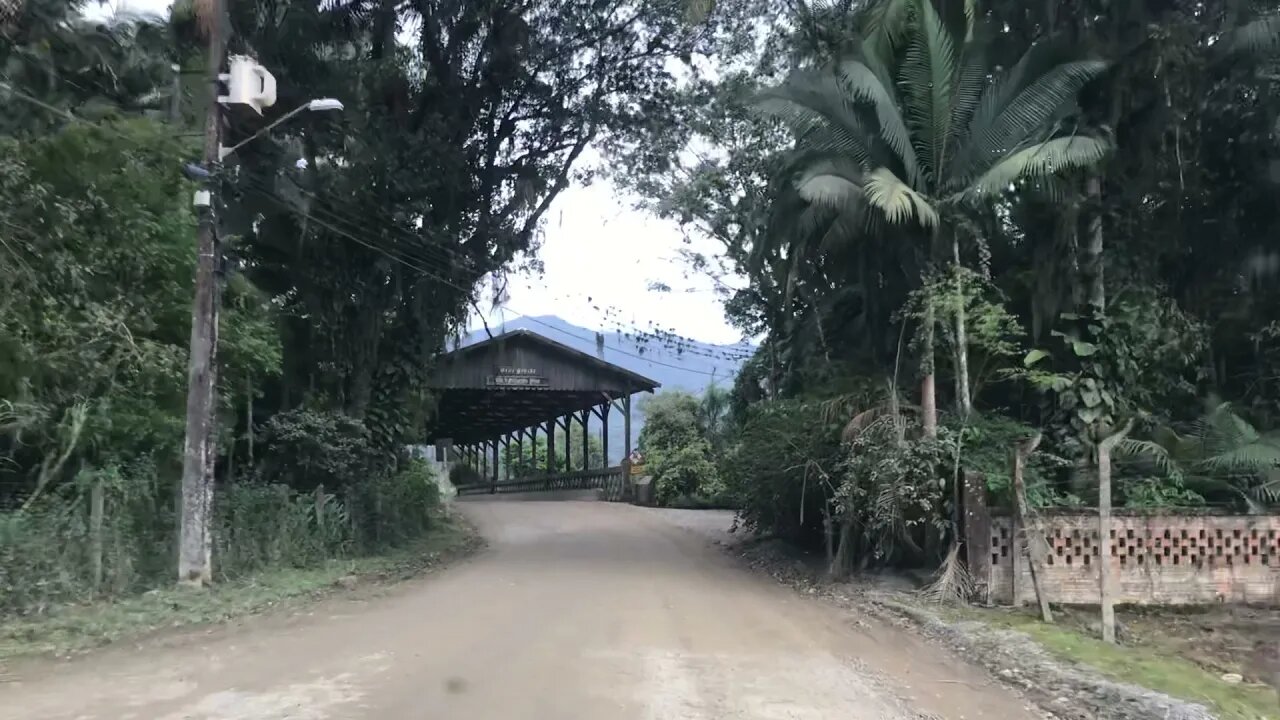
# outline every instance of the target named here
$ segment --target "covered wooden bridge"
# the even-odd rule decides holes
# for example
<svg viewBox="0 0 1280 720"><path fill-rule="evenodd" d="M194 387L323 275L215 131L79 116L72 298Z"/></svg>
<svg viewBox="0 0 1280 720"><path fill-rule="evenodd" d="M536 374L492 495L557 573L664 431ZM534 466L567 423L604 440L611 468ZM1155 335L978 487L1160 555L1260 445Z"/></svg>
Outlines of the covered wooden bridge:
<svg viewBox="0 0 1280 720"><path fill-rule="evenodd" d="M439 399L430 440L437 447L437 459L463 463L474 470L468 482L458 484L459 494L602 489L608 499L621 499L629 492L628 459L632 451L631 395L654 391L660 384L648 378L528 330L514 330L442 355L428 385ZM610 464L609 423L614 411L619 411L624 425L622 463ZM571 468L576 451L581 453L581 469L572 472L557 461L557 442L563 442L565 463ZM604 459L592 458L590 439L593 428L599 431ZM545 457L539 457L538 435L546 437ZM530 443L530 459L524 451L524 442ZM513 458L532 462L512 462Z"/></svg>

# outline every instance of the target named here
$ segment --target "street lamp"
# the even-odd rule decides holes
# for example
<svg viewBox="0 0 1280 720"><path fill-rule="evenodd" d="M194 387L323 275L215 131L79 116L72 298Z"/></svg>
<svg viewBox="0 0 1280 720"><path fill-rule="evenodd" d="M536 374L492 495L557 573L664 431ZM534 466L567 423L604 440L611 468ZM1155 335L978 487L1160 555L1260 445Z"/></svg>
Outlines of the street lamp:
<svg viewBox="0 0 1280 720"><path fill-rule="evenodd" d="M295 116L305 111L318 112L340 111L344 109L343 102L333 98L320 98L314 99L283 115L244 140L229 148L219 146L219 161L224 159L248 143L268 133L276 127Z"/></svg>

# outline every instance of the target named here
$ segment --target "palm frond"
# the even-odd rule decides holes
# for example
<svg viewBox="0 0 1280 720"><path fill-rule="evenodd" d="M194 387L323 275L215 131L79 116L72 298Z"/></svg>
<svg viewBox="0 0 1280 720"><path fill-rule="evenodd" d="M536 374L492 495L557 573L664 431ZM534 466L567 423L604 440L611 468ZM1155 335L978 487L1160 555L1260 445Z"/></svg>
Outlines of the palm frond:
<svg viewBox="0 0 1280 720"><path fill-rule="evenodd" d="M904 224L913 220L928 230L937 226L939 219L935 210L925 198L904 183L887 168L878 168L869 175L864 188L866 198L869 204L881 210L889 222L895 224Z"/></svg>
<svg viewBox="0 0 1280 720"><path fill-rule="evenodd" d="M990 72L985 55L980 45L968 44L965 48L957 77L955 92L951 102L951 115L948 128L948 146L955 150L962 149L969 132L971 121L980 104L983 91L991 84L989 80Z"/></svg>
<svg viewBox="0 0 1280 720"><path fill-rule="evenodd" d="M1220 41L1226 52L1230 54L1246 54L1259 55L1275 53L1280 49L1280 14L1270 14L1254 20L1224 34Z"/></svg>
<svg viewBox="0 0 1280 720"><path fill-rule="evenodd" d="M863 195L863 189L858 180L828 167L817 167L797 178L796 189L800 196L807 201L818 206L834 210L840 210L859 202Z"/></svg>
<svg viewBox="0 0 1280 720"><path fill-rule="evenodd" d="M985 201L1008 189L1016 180L1045 176L1076 168L1091 166L1101 160L1110 149L1109 143L1099 138L1083 136L1057 138L1025 148L1006 156L954 197L971 201Z"/></svg>
<svg viewBox="0 0 1280 720"><path fill-rule="evenodd" d="M954 42L930 0L923 0L919 5L918 26L907 49L903 62L901 80L908 91L907 120L910 127L923 174L936 180L944 163L946 136L951 113L951 102L956 60Z"/></svg>
<svg viewBox="0 0 1280 720"><path fill-rule="evenodd" d="M921 0L881 0L871 11L867 26L869 48L880 58L886 60L890 57L906 36L908 25ZM926 3L932 0L923 0Z"/></svg>
<svg viewBox="0 0 1280 720"><path fill-rule="evenodd" d="M758 111L784 121L797 137L805 140L802 145L811 146L815 141L824 140L835 149L852 156L865 167L871 167L872 150L868 142L873 136L848 100L839 83L833 75L811 72L795 73L782 85L762 92L757 98L755 106Z"/></svg>
<svg viewBox="0 0 1280 720"><path fill-rule="evenodd" d="M960 559L959 554L961 547L960 543L954 543L932 581L921 590L922 597L930 602L941 604L959 604L966 603L973 597L976 585L974 578Z"/></svg>
<svg viewBox="0 0 1280 720"><path fill-rule="evenodd" d="M850 94L854 97L873 104L879 124L880 135L884 141L900 159L907 182L915 187L918 181L918 163L915 151L911 143L911 138L894 95L891 82L886 86L883 76L861 61L851 60L841 64L839 70Z"/></svg>
<svg viewBox="0 0 1280 720"><path fill-rule="evenodd" d="M1131 438L1124 438L1116 446L1116 456L1121 457L1143 458L1152 461L1161 471L1171 475L1177 474L1179 470L1167 448L1156 442Z"/></svg>
<svg viewBox="0 0 1280 720"><path fill-rule="evenodd" d="M1018 77L995 83L985 92L980 108L973 118L964 148L958 150L956 169L952 176L957 182L964 183L970 178L981 174L1002 158L1040 139L1037 135L1044 133L1053 120L1074 106L1076 96L1086 83L1100 75L1106 68L1106 64L1099 61L1078 61L1059 64L1031 81L1019 91L1015 86L1022 82ZM1023 75L1030 67L1020 63L1012 74Z"/></svg>

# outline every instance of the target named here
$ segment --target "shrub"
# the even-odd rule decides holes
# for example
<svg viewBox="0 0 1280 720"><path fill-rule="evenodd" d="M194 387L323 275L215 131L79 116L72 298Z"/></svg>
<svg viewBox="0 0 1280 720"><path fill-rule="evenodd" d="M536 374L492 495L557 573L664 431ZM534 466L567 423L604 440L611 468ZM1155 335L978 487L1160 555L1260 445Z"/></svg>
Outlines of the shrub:
<svg viewBox="0 0 1280 720"><path fill-rule="evenodd" d="M835 488L834 476L841 458L840 423L829 419L819 403L793 400L754 404L745 410L740 422L741 431L723 461L721 474L725 481L727 495L739 509L742 522L754 531L776 535L811 545L817 545L823 536L823 514Z"/></svg>
<svg viewBox="0 0 1280 720"><path fill-rule="evenodd" d="M655 500L663 506L679 496L701 495L709 497L724 494L716 465L711 461L711 446L705 439L697 437L678 447L652 449L647 456L646 463L655 483Z"/></svg>
<svg viewBox="0 0 1280 720"><path fill-rule="evenodd" d="M936 438L920 437L919 429L905 419L886 415L874 420L846 445L834 504L842 533L840 559L843 569L849 569L854 562L905 565L937 559L950 528L953 448L945 433Z"/></svg>
<svg viewBox="0 0 1280 720"><path fill-rule="evenodd" d="M335 491L354 479L367 478L385 471L383 457L370 443L370 433L361 421L339 412L305 409L299 409L274 415L263 428L263 440L266 447L265 459L259 469L261 477L270 482L280 482L299 490L311 490L320 485Z"/></svg>
<svg viewBox="0 0 1280 720"><path fill-rule="evenodd" d="M226 488L215 503L215 547L214 568L220 577L233 578L272 567L312 567L328 558L345 556L352 548L350 523L345 509L336 497L330 495L300 494L281 484L244 483Z"/></svg>
<svg viewBox="0 0 1280 720"><path fill-rule="evenodd" d="M375 476L367 482L352 484L349 494L353 501L354 523L361 549L369 551L401 546L419 537L429 529L434 511L438 509L441 501L439 486L432 474L431 466L424 460L415 458L405 461L398 472Z"/></svg>

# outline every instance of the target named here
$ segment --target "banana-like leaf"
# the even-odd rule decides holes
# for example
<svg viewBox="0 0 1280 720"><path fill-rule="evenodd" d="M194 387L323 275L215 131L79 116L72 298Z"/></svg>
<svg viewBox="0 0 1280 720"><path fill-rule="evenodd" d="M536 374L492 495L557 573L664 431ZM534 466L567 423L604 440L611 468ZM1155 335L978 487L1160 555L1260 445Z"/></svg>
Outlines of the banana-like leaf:
<svg viewBox="0 0 1280 720"><path fill-rule="evenodd" d="M1003 158L967 187L952 198L973 201L984 201L995 197L1006 190L1017 180L1050 175L1072 169L1090 166L1100 161L1110 149L1109 143L1099 138L1084 136L1057 138L1020 150Z"/></svg>
<svg viewBox="0 0 1280 720"><path fill-rule="evenodd" d="M937 227L939 220L937 213L927 200L916 191L904 183L887 168L878 168L869 175L864 188L866 198L869 204L881 210L889 222L895 224L903 224L914 221L926 229Z"/></svg>

